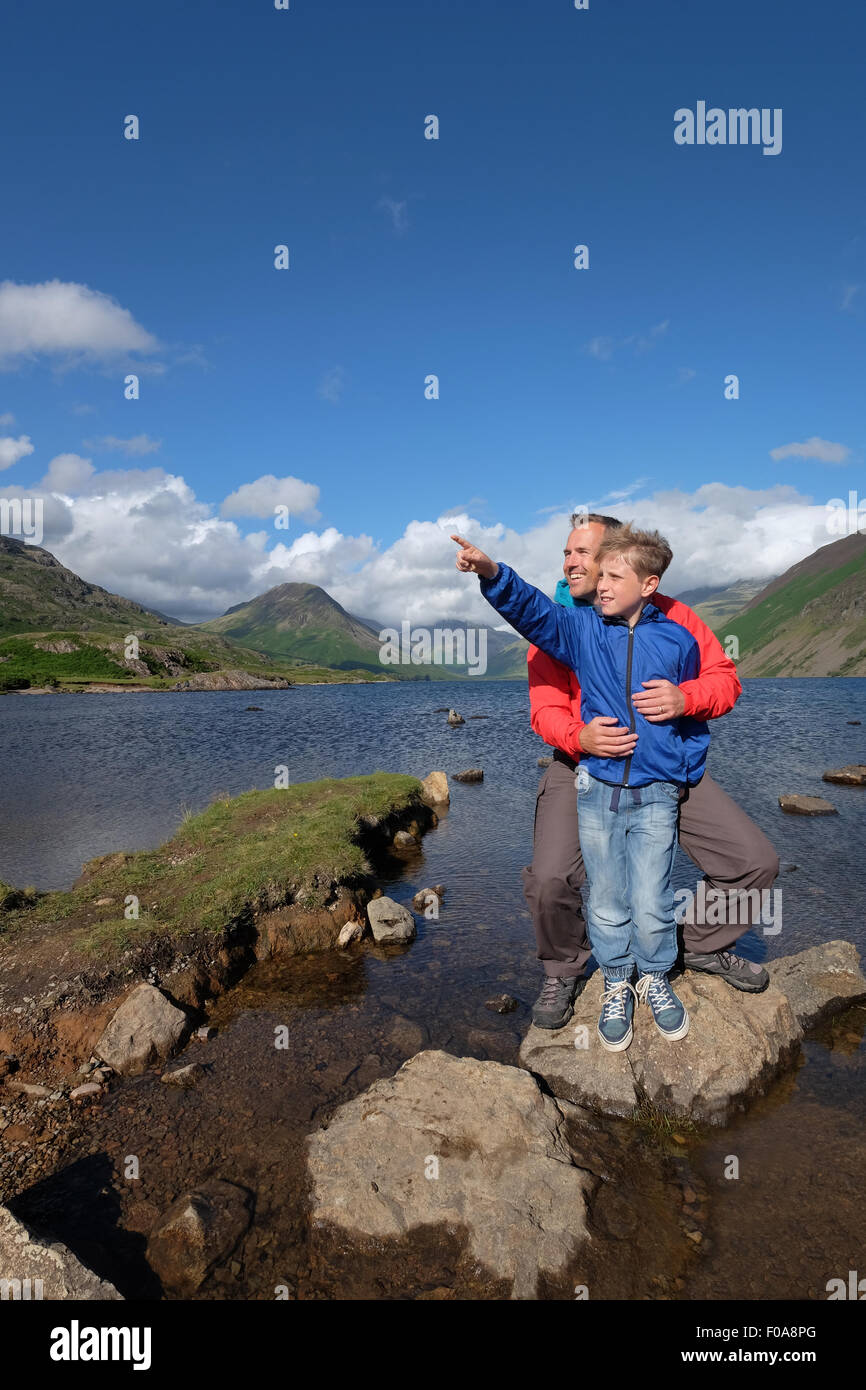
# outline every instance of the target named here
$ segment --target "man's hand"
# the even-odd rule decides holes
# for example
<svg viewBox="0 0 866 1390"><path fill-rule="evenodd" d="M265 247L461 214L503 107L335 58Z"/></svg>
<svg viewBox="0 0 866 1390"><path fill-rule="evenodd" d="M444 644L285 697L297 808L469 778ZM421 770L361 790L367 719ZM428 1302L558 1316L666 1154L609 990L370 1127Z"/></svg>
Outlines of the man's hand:
<svg viewBox="0 0 866 1390"><path fill-rule="evenodd" d="M682 715L685 707L685 698L679 687L664 679L655 679L642 682L644 690L632 694L632 704L650 723L660 723Z"/></svg>
<svg viewBox="0 0 866 1390"><path fill-rule="evenodd" d="M592 756L606 758L623 758L629 756L634 750L638 737L637 733L631 733L627 727L619 726L615 716L596 716L580 730L579 741L581 749Z"/></svg>
<svg viewBox="0 0 866 1390"><path fill-rule="evenodd" d="M478 548L474 546L467 540L457 535L452 535L451 539L458 543L461 547L456 559L457 570L474 572L487 579L495 579L500 566Z"/></svg>

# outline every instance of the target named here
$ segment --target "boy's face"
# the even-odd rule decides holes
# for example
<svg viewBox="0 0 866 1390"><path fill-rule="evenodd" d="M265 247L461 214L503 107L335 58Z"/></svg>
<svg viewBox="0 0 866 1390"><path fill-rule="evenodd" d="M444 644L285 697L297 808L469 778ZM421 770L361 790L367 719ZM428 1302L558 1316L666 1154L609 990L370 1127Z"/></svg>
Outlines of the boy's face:
<svg viewBox="0 0 866 1390"><path fill-rule="evenodd" d="M604 617L621 616L629 619L639 612L644 602L657 588L659 581L657 575L642 579L621 555L606 554L601 558L597 590L597 603Z"/></svg>

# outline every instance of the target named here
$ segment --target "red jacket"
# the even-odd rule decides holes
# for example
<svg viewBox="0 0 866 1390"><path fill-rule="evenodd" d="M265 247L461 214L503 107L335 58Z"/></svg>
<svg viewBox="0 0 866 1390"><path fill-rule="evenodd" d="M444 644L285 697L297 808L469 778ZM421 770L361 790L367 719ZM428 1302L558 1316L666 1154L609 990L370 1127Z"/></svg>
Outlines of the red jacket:
<svg viewBox="0 0 866 1390"><path fill-rule="evenodd" d="M527 656L532 729L549 745L562 750L576 760L581 756L579 737L584 724L580 714L581 690L575 673L531 644ZM726 656L717 638L691 609L677 600L656 593L651 600L663 613L687 629L695 638L700 648L701 668L699 676L679 686L685 697L684 714L700 719L718 718L731 710L742 691L734 662Z"/></svg>

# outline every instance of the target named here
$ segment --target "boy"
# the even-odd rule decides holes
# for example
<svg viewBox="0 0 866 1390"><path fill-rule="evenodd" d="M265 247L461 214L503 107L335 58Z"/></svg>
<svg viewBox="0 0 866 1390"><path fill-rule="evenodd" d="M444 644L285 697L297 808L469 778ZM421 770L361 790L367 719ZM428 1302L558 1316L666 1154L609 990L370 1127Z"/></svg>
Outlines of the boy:
<svg viewBox="0 0 866 1390"><path fill-rule="evenodd" d="M624 525L601 543L597 606L564 608L459 536L451 536L460 546L456 568L478 573L486 600L525 638L578 674L582 693L581 715L586 723L598 714L613 714L639 736L633 752L623 759L582 757L576 779L583 855L590 884L588 918L590 942L605 979L597 1034L607 1051L625 1051L633 1038L634 1000L648 1002L658 1029L667 1040L678 1040L687 1034L690 1019L667 979L678 952L671 875L676 845L677 810L682 786L698 782L704 773L709 737L706 723L686 717L653 724L637 712L631 699L649 679L666 679L677 685L698 675L700 660L697 642L686 629L666 618L650 600L672 558L670 547L657 532L643 532ZM631 982L636 964L641 974L636 989Z"/></svg>

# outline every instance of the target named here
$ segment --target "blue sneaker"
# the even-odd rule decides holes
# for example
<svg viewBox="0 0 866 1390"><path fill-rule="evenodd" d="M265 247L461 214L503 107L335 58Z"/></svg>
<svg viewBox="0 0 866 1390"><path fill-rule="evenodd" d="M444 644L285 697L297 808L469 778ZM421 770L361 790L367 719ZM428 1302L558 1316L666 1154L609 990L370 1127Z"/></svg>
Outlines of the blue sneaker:
<svg viewBox="0 0 866 1390"><path fill-rule="evenodd" d="M661 1034L667 1039L672 1041L682 1039L689 1032L689 1016L684 1006L673 990L665 972L657 972L641 976L635 989L639 1000L649 1003L656 1026Z"/></svg>
<svg viewBox="0 0 866 1390"><path fill-rule="evenodd" d="M633 1034L632 1020L634 1010L635 990L627 979L611 979L605 976L604 983L605 988L602 997L602 1008L597 1027L598 1035L603 1046L608 1051L617 1052L627 1049L632 1040Z"/></svg>

